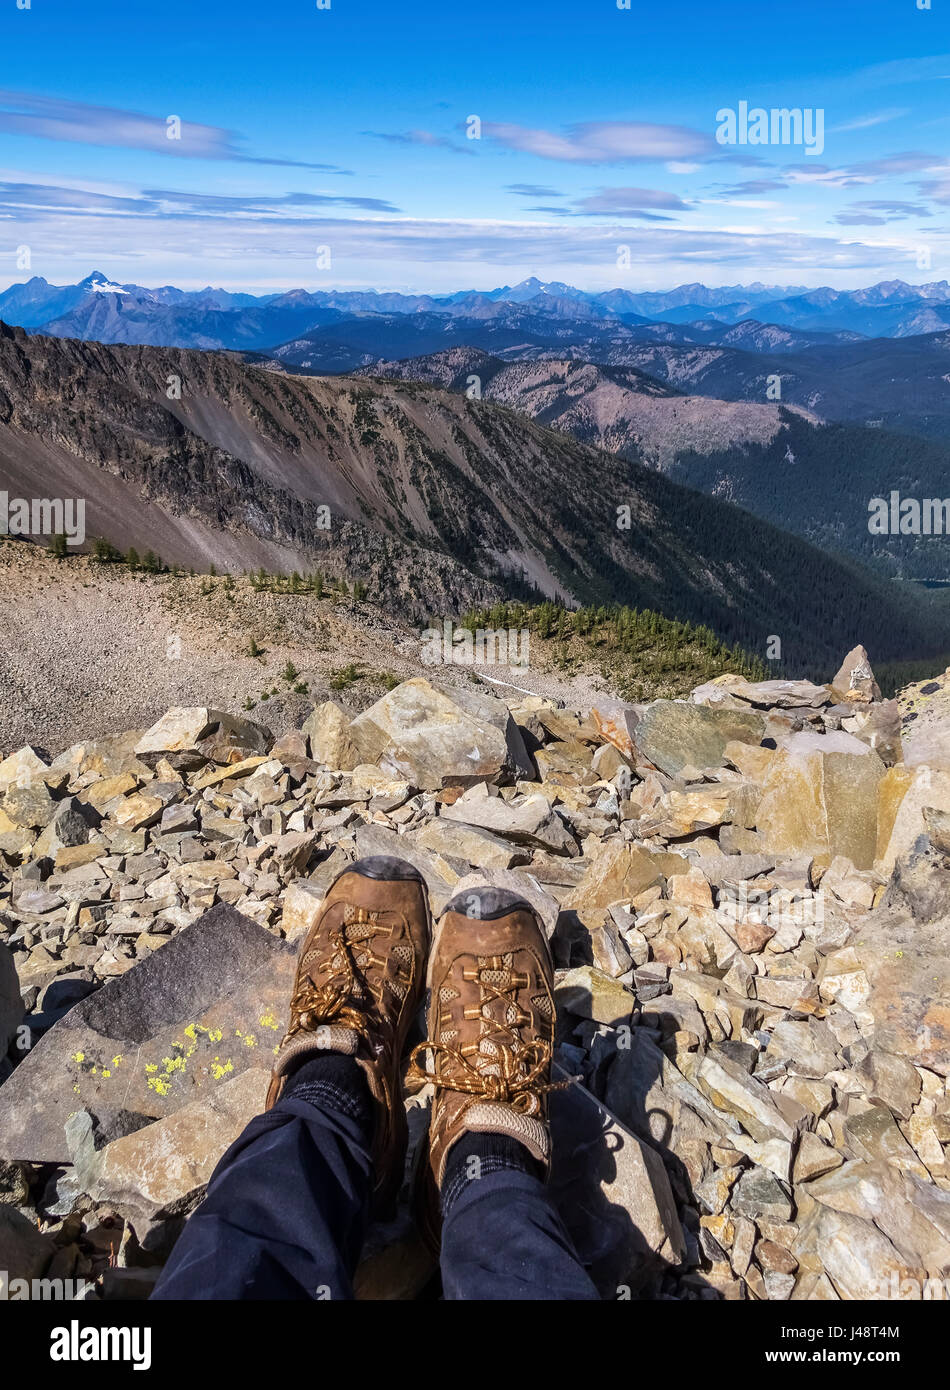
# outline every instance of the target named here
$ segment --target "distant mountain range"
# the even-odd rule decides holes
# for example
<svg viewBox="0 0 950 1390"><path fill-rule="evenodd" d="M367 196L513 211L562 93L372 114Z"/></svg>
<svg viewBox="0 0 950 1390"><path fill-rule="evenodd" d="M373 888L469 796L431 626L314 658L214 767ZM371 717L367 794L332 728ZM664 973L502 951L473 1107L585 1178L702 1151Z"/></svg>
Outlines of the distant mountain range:
<svg viewBox="0 0 950 1390"><path fill-rule="evenodd" d="M915 285L893 280L855 291L757 285L710 288L696 283L661 292L618 289L595 293L531 277L514 286L440 296L334 290L311 292L299 289L259 297L210 288L194 291L116 283L97 270L76 285L54 286L38 275L0 293L0 320L53 336L151 345L267 351L282 349L282 360L293 366L308 348L290 340L308 340L330 325L338 329L345 344L359 337L358 325L369 318L380 332L392 334L393 319L422 319L418 333L444 331L453 341L417 343L415 352L428 352L463 342L496 351L497 343L470 343L474 323L525 336L552 338L558 325L561 347L572 334L599 343L603 336L620 333L635 340L750 346L755 350L790 351L812 344L851 341L860 337L902 338L950 329L950 284L946 281ZM402 355L388 342L377 346L376 357ZM340 371L364 364L341 355ZM456 329L470 335L459 339Z"/></svg>
<svg viewBox="0 0 950 1390"><path fill-rule="evenodd" d="M370 595L417 617L450 613L512 593L542 593L589 603L620 601L707 624L720 636L763 655L769 634L781 633L786 671L828 667L873 627L880 659L926 657L950 648L950 612L908 587L888 583L852 560L831 556L742 510L672 482L653 469L589 446L507 407L414 382L294 377L249 366L232 355L68 342L0 326L0 484L15 496L34 496L38 478L47 497L85 497L87 533L200 568L307 570L321 566L367 583ZM630 506L630 530L617 526L619 504ZM167 398L168 377L181 379L181 399ZM661 401L670 393L657 383L645 387ZM321 526L321 506L330 507L331 530Z"/></svg>

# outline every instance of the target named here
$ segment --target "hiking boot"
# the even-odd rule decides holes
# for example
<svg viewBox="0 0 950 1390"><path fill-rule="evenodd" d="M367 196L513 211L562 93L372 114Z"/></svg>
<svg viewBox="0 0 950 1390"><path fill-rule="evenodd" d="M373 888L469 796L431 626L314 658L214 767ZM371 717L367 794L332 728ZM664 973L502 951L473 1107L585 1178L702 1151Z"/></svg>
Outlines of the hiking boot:
<svg viewBox="0 0 950 1390"><path fill-rule="evenodd" d="M435 1084L429 1135L429 1162L420 1174L417 1192L419 1223L431 1246L437 1247L441 1223L439 1194L451 1146L468 1133L505 1135L523 1145L547 1172L550 1165L550 1136L547 1109L555 1018L552 960L543 928L533 909L514 892L488 887L461 893L448 904L436 930L429 961L428 982L431 990L427 1041L413 1050L409 1078Z"/></svg>
<svg viewBox="0 0 950 1390"><path fill-rule="evenodd" d="M398 1190L407 1140L407 1124L399 1086L400 1063L407 1037L424 993L424 964L432 930L426 885L418 871L405 861L387 856L363 858L337 876L326 894L318 918L303 942L292 997L288 1032L280 1045L266 1102L269 1110L282 1095L290 1070L326 1051L351 1056L365 1072L377 1114L372 1154L376 1181L376 1206L384 1205Z"/></svg>

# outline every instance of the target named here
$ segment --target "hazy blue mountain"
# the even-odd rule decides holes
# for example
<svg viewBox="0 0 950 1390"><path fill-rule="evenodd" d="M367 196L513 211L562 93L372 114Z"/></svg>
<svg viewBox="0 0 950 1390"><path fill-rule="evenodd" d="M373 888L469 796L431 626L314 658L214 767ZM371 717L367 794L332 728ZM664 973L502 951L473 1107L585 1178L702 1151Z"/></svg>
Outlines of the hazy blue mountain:
<svg viewBox="0 0 950 1390"><path fill-rule="evenodd" d="M937 333L950 327L950 286L945 280L917 286L892 280L854 291L762 285L710 287L694 283L663 292L616 289L595 293L533 277L488 291L460 290L447 296L367 290L292 290L258 296L207 286L199 290L120 284L97 269L76 285L55 286L38 276L0 292L0 320L60 337L139 344L258 351L281 347L280 361L314 371L346 370L369 360L430 352L461 341L495 351L514 345L502 341L509 328L523 332L528 349L556 348L563 353L617 363L625 342L738 345L755 352L783 353L827 342L846 342L862 337L898 339ZM343 319L352 321L347 344L335 340L327 353L307 342L296 361L297 339L320 337L324 328ZM380 341L366 344L361 323L371 315L379 325ZM488 337L459 337L479 323L487 325ZM394 323L420 317L426 322L418 330Z"/></svg>

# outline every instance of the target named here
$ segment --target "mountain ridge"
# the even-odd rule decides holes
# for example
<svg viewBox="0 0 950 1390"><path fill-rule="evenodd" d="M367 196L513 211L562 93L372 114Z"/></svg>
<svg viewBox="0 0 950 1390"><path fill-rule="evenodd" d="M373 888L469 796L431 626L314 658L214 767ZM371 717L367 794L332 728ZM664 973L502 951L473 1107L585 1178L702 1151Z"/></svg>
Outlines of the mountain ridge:
<svg viewBox="0 0 950 1390"><path fill-rule="evenodd" d="M39 476L52 495L88 498L87 531L122 547L150 548L184 566L284 570L333 566L416 615L455 611L529 589L583 603L621 602L708 625L720 636L762 656L768 635L779 633L790 666L827 662L874 617L882 629L881 660L927 655L950 646L939 610L890 588L856 565L828 556L740 510L668 481L656 472L534 424L510 408L412 384L287 377L247 367L231 356L145 348L107 347L33 336L8 328L0 330L0 477L13 494L31 495ZM630 530L616 527L619 505L631 506ZM332 510L332 531L320 530L319 507ZM167 400L166 383L179 378L182 399Z"/></svg>
<svg viewBox="0 0 950 1390"><path fill-rule="evenodd" d="M619 287L604 291L585 291L561 282L546 282L532 276L516 285L438 295L366 290L287 290L257 296L207 287L193 292L166 285L155 290L129 282L121 285L97 270L74 286L54 286L39 275L12 285L0 294L0 319L19 326L61 336L173 346L270 348L339 315L427 313L452 318L488 319L511 310L560 318L566 323L690 326L694 333L713 333L720 324L731 328L752 319L802 333L901 337L950 328L950 285L945 280L916 286L903 281L884 282L855 291L760 285L713 287L698 284L682 285L668 291L637 291ZM92 307L96 298L127 299L135 312L119 313L113 303L111 315ZM215 314L233 315L232 320L215 318ZM288 328L288 314L298 320Z"/></svg>

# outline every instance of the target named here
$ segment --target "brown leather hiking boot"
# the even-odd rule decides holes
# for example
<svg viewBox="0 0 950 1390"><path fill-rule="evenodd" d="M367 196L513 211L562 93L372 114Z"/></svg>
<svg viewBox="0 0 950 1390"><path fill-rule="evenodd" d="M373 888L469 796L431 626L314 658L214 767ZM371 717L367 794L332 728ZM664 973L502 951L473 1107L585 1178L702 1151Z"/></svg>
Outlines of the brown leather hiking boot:
<svg viewBox="0 0 950 1390"><path fill-rule="evenodd" d="M335 879L324 899L318 919L303 941L291 1004L289 1029L278 1051L265 1108L270 1109L280 1097L290 1068L324 1051L353 1056L365 1072L378 1111L373 1150L377 1205L382 1205L398 1191L407 1137L405 1111L400 1097L399 1070L406 1039L424 992L424 965L431 932L431 918L426 889L420 874L408 862L385 855L361 859Z"/></svg>
<svg viewBox="0 0 950 1390"><path fill-rule="evenodd" d="M413 1050L409 1075L416 1081L434 1082L436 1089L429 1130L429 1163L420 1176L418 1219L429 1243L437 1247L441 1222L439 1193L450 1149L466 1132L495 1133L516 1139L547 1169L551 1160L547 1105L555 1019L552 960L544 931L532 907L511 891L487 887L462 893L448 904L436 930L429 961L428 980L431 990L428 1040Z"/></svg>

